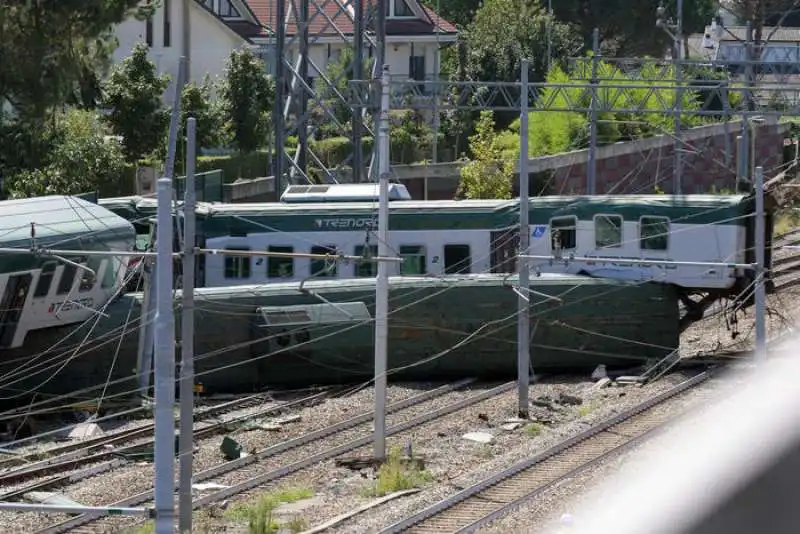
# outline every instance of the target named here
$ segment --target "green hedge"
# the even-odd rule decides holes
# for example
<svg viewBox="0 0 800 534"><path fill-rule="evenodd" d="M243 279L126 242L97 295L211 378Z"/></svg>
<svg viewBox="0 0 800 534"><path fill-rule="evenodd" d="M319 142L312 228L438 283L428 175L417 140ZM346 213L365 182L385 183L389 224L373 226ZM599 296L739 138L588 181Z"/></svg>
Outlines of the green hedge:
<svg viewBox="0 0 800 534"><path fill-rule="evenodd" d="M269 154L265 151L258 151L248 154L240 154L216 156L202 156L198 158L197 167L197 172L205 172L215 170L222 170L225 183L230 183L239 178L250 179L267 175L269 163Z"/></svg>

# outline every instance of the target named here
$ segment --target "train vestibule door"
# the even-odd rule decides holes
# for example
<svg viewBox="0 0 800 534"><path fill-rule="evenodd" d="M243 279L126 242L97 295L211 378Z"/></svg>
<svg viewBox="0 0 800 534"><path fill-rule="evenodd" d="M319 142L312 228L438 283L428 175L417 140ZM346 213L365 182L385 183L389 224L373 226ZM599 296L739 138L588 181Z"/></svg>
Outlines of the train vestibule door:
<svg viewBox="0 0 800 534"><path fill-rule="evenodd" d="M31 284L32 278L32 274L24 274L11 276L6 285L0 304L0 348L10 348L13 343Z"/></svg>

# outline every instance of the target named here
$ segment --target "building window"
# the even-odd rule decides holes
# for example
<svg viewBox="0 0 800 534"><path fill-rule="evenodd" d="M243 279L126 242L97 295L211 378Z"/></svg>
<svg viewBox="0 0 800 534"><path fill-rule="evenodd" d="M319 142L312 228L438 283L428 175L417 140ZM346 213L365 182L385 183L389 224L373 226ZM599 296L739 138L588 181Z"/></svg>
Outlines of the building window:
<svg viewBox="0 0 800 534"><path fill-rule="evenodd" d="M668 217L642 217L640 220L640 245L642 249L649 250L660 250L664 251L668 250L668 241L670 229L670 222Z"/></svg>
<svg viewBox="0 0 800 534"><path fill-rule="evenodd" d="M163 0L163 47L171 47L171 4L170 0Z"/></svg>
<svg viewBox="0 0 800 534"><path fill-rule="evenodd" d="M620 247L622 243L623 221L622 217L614 215L598 215L594 217L595 237L595 248L607 248Z"/></svg>
<svg viewBox="0 0 800 534"><path fill-rule="evenodd" d="M551 231L551 244L552 250L562 250L575 249L577 244L577 221L576 217L561 217L552 219L550 223Z"/></svg>
<svg viewBox="0 0 800 534"><path fill-rule="evenodd" d="M219 0L219 10L218 14L224 18L239 18L240 16L239 12L231 4L230 0Z"/></svg>
<svg viewBox="0 0 800 534"><path fill-rule="evenodd" d="M322 259L311 259L310 264L311 276L318 277L335 277L337 273L337 264L335 260L329 261ZM336 248L333 246L313 246L311 249L311 254L325 254L336 255Z"/></svg>
<svg viewBox="0 0 800 534"><path fill-rule="evenodd" d="M457 244L453 245L444 245L444 252L445 274L465 274L470 273L471 267L471 259L470 246L465 244Z"/></svg>
<svg viewBox="0 0 800 534"><path fill-rule="evenodd" d="M373 277L377 276L377 271L378 267L376 262L368 261L364 261L360 262L357 262L355 266L355 277ZM355 246L355 255L365 258L372 258L378 255L378 249L377 245L372 245L368 246Z"/></svg>
<svg viewBox="0 0 800 534"><path fill-rule="evenodd" d="M267 274L268 278L292 278L294 275L294 257L269 256L267 260ZM293 247L289 246L270 246L267 251L273 253L291 254L294 252Z"/></svg>
<svg viewBox="0 0 800 534"><path fill-rule="evenodd" d="M245 279L250 278L251 272L251 258L247 256L227 255L225 257L225 271L224 275L226 279ZM228 247L228 250L235 250L248 251L251 249L247 247Z"/></svg>
<svg viewBox="0 0 800 534"><path fill-rule="evenodd" d="M412 18L416 16L406 1L407 0L388 0L385 2L386 8L386 17L405 18Z"/></svg>
<svg viewBox="0 0 800 534"><path fill-rule="evenodd" d="M423 275L427 273L426 264L426 256L424 247L415 245L406 245L400 247L399 253L403 260L400 266L400 274L408 276L419 275Z"/></svg>
<svg viewBox="0 0 800 534"><path fill-rule="evenodd" d="M145 21L145 41L148 47L153 48L153 24L152 17L148 17Z"/></svg>
<svg viewBox="0 0 800 534"><path fill-rule="evenodd" d="M50 289L57 265L56 261L50 261L43 264L41 270L40 274L34 293L34 297L46 297L49 293Z"/></svg>

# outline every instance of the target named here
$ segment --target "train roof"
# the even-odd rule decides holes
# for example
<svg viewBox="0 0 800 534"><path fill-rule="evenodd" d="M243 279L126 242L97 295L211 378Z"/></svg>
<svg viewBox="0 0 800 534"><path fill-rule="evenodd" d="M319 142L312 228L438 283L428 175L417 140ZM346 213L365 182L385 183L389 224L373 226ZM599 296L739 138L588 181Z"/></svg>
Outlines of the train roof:
<svg viewBox="0 0 800 534"><path fill-rule="evenodd" d="M31 244L31 223L34 223L36 244L52 248L79 249L101 249L108 248L103 243L108 240L127 239L132 243L135 237L135 230L129 221L101 206L73 196L47 196L1 201L0 206L0 246L8 248L29 248Z"/></svg>
<svg viewBox="0 0 800 534"><path fill-rule="evenodd" d="M749 195L652 195L543 196L530 198L531 224L545 224L554 217L573 216L586 221L599 214L617 214L628 220L637 220L643 216L667 216L672 220L695 224L705 224L733 221L745 214L749 201ZM197 215L205 220L205 231L212 234L233 231L247 231L260 226L283 231L313 231L357 227L363 220L377 217L377 202L273 203L198 203ZM408 200L390 203L392 229L458 229L483 228L502 229L516 224L519 199L509 200L458 200L424 201ZM156 203L155 198L124 197L100 200L101 205L132 220L155 215ZM341 226L348 221L351 226Z"/></svg>

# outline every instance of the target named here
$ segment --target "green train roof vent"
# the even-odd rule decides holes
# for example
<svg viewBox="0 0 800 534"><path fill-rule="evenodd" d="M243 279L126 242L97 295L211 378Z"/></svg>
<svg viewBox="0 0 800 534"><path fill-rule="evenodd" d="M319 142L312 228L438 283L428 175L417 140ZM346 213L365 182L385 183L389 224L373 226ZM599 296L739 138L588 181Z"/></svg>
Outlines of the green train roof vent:
<svg viewBox="0 0 800 534"><path fill-rule="evenodd" d="M367 183L364 184L303 185L289 185L280 198L282 203L313 203L336 202L379 202L379 188L377 183ZM389 183L389 201L412 200L410 195L405 185L396 183Z"/></svg>
<svg viewBox="0 0 800 534"><path fill-rule="evenodd" d="M276 327L306 325L325 325L330 324L368 322L372 318L365 303L359 302L329 303L272 307L259 307L256 311L263 317L265 327Z"/></svg>

